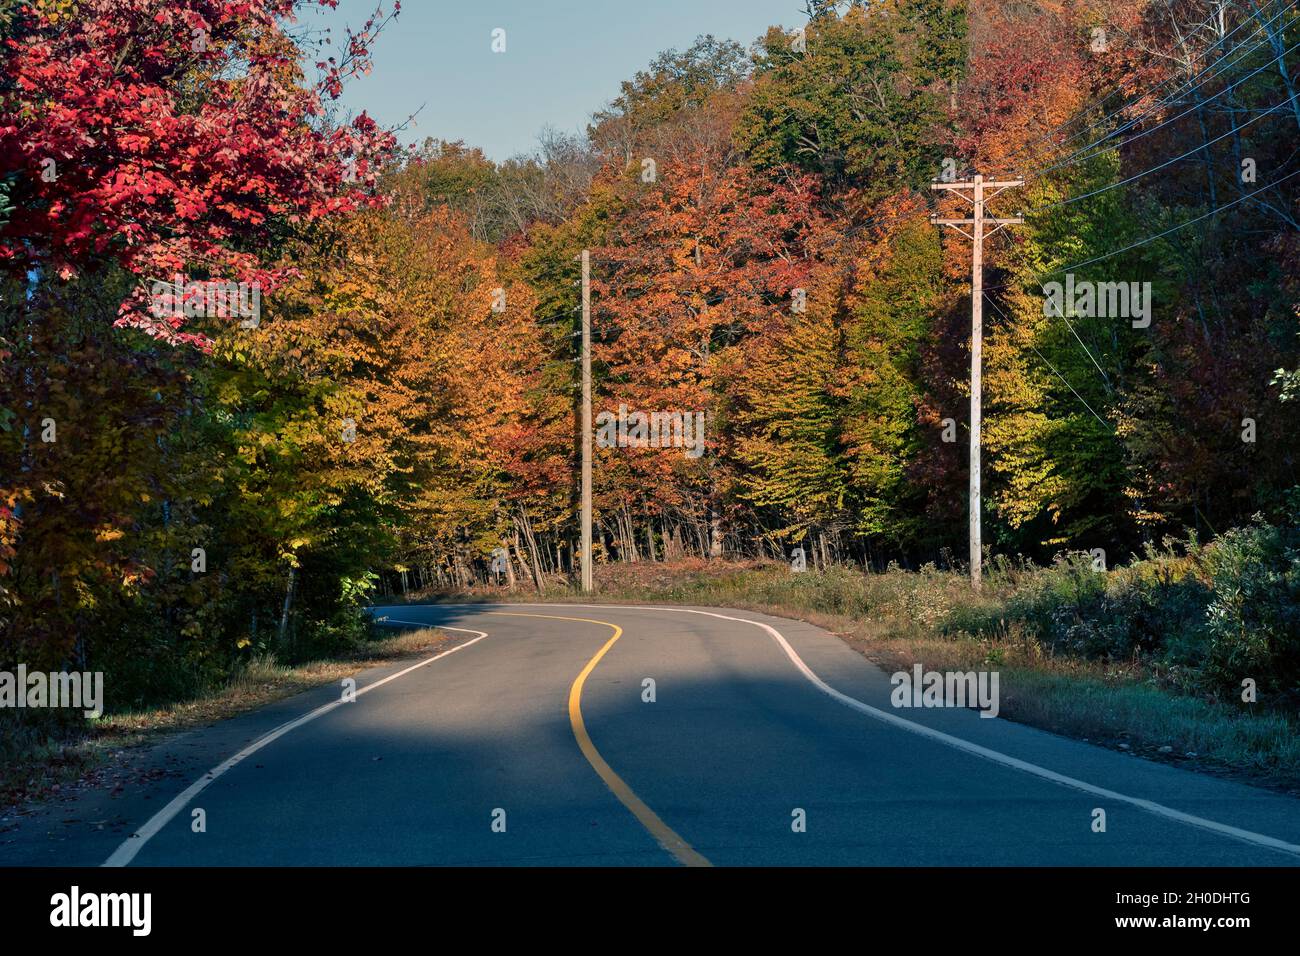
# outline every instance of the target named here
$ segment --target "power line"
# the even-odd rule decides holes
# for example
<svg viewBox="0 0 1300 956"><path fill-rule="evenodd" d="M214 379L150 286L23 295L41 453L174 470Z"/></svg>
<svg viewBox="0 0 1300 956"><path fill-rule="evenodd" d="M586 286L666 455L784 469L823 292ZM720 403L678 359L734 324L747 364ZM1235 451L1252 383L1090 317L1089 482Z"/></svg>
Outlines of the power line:
<svg viewBox="0 0 1300 956"><path fill-rule="evenodd" d="M1292 94L1281 102L1258 114L1249 120L1198 146L1160 164L1124 179L1076 196L1032 207L1025 212L1033 213L1061 206L1092 197L1133 182L1150 174L1159 171L1196 153L1242 130L1268 115L1292 104L1297 96ZM1294 48L1300 47L1300 42Z"/></svg>
<svg viewBox="0 0 1300 956"><path fill-rule="evenodd" d="M1081 147L1064 160L1032 171L1026 175L1039 179L1043 173L1100 155L1101 151L1085 156L1081 155L1140 123L1143 118L1174 99L1202 86L1211 79L1221 75L1224 70L1241 62L1248 54L1268 43L1266 37L1251 45L1234 49L1224 58L1207 65L1181 83L1179 89L1152 104L1120 127ZM1291 102L1290 97L1225 134L1181 156L1129 178L1086 194L1034 207L1029 212L1036 212L1077 201L1126 184L1165 167L1244 128L1263 116L1271 114ZM1125 146L1203 106L1207 103L1230 91L1300 47L1300 42L1276 57L1270 57L1268 61L1235 82L1181 113L1125 139L1118 147ZM1244 26L1254 24L1256 34L1293 8L1299 0L1291 1L1271 16L1262 27L1252 18L1248 17L1192 60L1193 63L1207 55L1213 48L1220 47ZM1117 110L1087 126L1063 142L1067 143L1080 134L1116 115L1173 82L1176 78L1170 77L1152 89L1145 91ZM868 229L919 216L923 210L919 210L863 223L858 229ZM1014 156L1024 151L1030 146L1047 138L1072 121L1072 117L1037 139L1007 155ZM1214 75L1196 81L1212 68L1220 68ZM1211 16L1193 35L1215 18ZM1231 61L1225 66L1225 60Z"/></svg>
<svg viewBox="0 0 1300 956"><path fill-rule="evenodd" d="M1113 426L1099 415L1087 401L1039 350L1031 340L1029 346L1047 366L1066 386L1097 420L1113 434L1114 430ZM1011 323L1010 319L1000 308L992 297L985 293L985 297L993 308L1006 322Z"/></svg>
<svg viewBox="0 0 1300 956"><path fill-rule="evenodd" d="M1107 253L1042 274L1042 277L1060 274L1087 266L1141 246L1166 236L1203 220L1276 187L1300 173L1300 168L1271 183L1217 207L1204 214L1178 224L1161 232ZM1007 288L1010 284L989 287L995 289Z"/></svg>
<svg viewBox="0 0 1300 956"><path fill-rule="evenodd" d="M1145 115L1149 115L1152 110L1147 110L1120 129L1075 152L1061 161L1031 171L1028 175L1032 177L1040 177L1043 173L1094 158L1111 149L1124 147L1149 134L1198 110L1221 95L1234 89L1257 74L1270 67L1278 60L1300 47L1299 42L1278 56L1273 57L1250 73L1180 113L1125 139L1120 143L1106 146L1106 150L1098 150L1087 155L1080 155L1085 151L1099 145L1126 129L1135 126ZM1152 109L1160 105L1155 103Z"/></svg>
<svg viewBox="0 0 1300 956"><path fill-rule="evenodd" d="M1151 89L1144 91L1114 111L1087 125L1058 145L1063 146L1089 129L1099 125L1127 110L1147 96L1176 81L1177 77L1170 76ZM1002 158L1003 164L1007 160L1024 152L1042 142L1049 139L1059 131L1076 120L1077 115L1068 118L1037 138L1021 146ZM1254 24L1257 31L1261 29L1254 19L1248 16L1235 27L1212 45L1193 57L1192 64L1205 56L1216 47L1220 46L1245 25ZM1217 18L1214 13L1202 23L1189 36L1193 36ZM1298 0L1292 0L1282 12L1293 7ZM1107 21L1107 25L1115 28L1119 32L1127 34ZM1114 91L1103 99L1113 95Z"/></svg>
<svg viewBox="0 0 1300 956"><path fill-rule="evenodd" d="M1081 154L1132 128L1156 110L1191 92L1243 60L1251 53L1267 44L1268 40L1267 36L1253 44L1235 48L1223 58L1207 65L1183 81L1179 89L1157 100L1114 130L1079 148L1058 163L1030 171L1029 175L1036 175L1072 162ZM1128 103L1085 127L1061 143L1062 147L1089 129L1100 125L1129 109L1175 79L1171 77L1155 87L1136 96ZM1299 0L1291 0L1286 7L1279 11L1262 26L1256 25L1256 30L1261 31L1279 17L1291 9ZM1224 37L1219 45L1246 23L1256 22L1248 19ZM1204 76L1213 68L1219 68L1213 76ZM1272 57L1265 67L1278 58Z"/></svg>
<svg viewBox="0 0 1300 956"><path fill-rule="evenodd" d="M1075 388L1071 384L1039 350L1031 341L1029 346L1034 352L1079 400L1090 413L1113 435L1115 430L1112 424L1100 416Z"/></svg>
<svg viewBox="0 0 1300 956"><path fill-rule="evenodd" d="M1063 319L1074 337L1102 376L1103 382L1109 389L1109 378L1080 336L1074 326L1069 320L1062 310L1059 317Z"/></svg>

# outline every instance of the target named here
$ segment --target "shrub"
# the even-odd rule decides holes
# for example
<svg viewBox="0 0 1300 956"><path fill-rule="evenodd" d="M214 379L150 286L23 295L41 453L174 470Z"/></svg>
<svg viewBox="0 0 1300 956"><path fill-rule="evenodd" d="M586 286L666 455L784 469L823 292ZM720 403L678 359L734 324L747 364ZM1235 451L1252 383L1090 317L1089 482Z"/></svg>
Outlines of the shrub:
<svg viewBox="0 0 1300 956"><path fill-rule="evenodd" d="M1225 533L1200 555L1211 584L1212 598L1207 608L1208 658L1205 665L1206 679L1214 689L1235 695L1245 677L1255 679L1261 690L1293 695L1300 691L1300 527L1268 525L1258 518L1251 524Z"/></svg>

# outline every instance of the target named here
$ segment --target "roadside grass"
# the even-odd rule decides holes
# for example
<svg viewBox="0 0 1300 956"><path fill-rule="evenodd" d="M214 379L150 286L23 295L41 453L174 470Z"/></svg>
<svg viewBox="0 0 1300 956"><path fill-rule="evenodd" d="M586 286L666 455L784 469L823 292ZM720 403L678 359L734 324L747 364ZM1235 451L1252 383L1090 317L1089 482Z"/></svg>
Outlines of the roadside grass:
<svg viewBox="0 0 1300 956"><path fill-rule="evenodd" d="M844 568L793 575L781 564L690 560L673 564L610 564L596 567L596 594L583 594L567 583L553 582L542 596L521 584L512 592L502 588L480 588L456 594L411 594L409 601L550 601L584 603L642 603L730 607L803 620L829 630L886 671L910 670L915 663L937 671L996 669L1000 676L1001 717L1139 756L1300 794L1300 716L1289 704L1249 706L1197 691L1190 682L1171 679L1170 668L1150 654L1134 653L1122 659L1092 659L1055 649L1030 634L1022 623L1004 618L1008 602L1041 583L1030 569L1005 568L976 596L963 575L934 569L870 573Z"/></svg>
<svg viewBox="0 0 1300 956"><path fill-rule="evenodd" d="M135 711L107 714L94 721L53 711L0 711L0 809L54 794L86 777L128 749L152 742L163 736L211 724L357 673L358 665L376 664L425 652L447 643L448 635L431 627L373 640L347 656L290 666L279 663L271 654L254 656L239 666L227 681L192 699Z"/></svg>

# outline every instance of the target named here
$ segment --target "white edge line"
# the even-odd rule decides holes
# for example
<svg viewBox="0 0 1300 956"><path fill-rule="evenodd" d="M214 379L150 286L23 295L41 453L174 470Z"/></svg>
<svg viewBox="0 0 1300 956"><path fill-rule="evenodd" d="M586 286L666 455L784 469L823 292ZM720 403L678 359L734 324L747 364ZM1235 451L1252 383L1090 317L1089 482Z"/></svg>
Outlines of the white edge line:
<svg viewBox="0 0 1300 956"><path fill-rule="evenodd" d="M154 836L185 808L187 804L219 777L246 758L287 733L329 712L346 702L341 699L321 706L270 731L205 774L172 800L122 843L101 867L123 867L129 864L147 843ZM425 623L387 620L376 622L391 625L408 625L466 632L479 636L417 663L385 678L366 685L355 693L357 697L478 642L488 636L487 632L470 629Z"/></svg>
<svg viewBox="0 0 1300 956"><path fill-rule="evenodd" d="M794 665L816 688L843 705L878 720L984 759L1073 789L1133 806L1155 815L1245 842L1300 857L1300 845L1189 814L1146 799L1131 796L1088 783L914 722L874 707L841 692L827 684L806 664L780 632L766 623L707 611L676 607L600 604L547 604L518 602L506 604L452 604L406 605L412 607L508 608L517 606L596 608L665 611L694 614L754 625L766 631L776 642Z"/></svg>

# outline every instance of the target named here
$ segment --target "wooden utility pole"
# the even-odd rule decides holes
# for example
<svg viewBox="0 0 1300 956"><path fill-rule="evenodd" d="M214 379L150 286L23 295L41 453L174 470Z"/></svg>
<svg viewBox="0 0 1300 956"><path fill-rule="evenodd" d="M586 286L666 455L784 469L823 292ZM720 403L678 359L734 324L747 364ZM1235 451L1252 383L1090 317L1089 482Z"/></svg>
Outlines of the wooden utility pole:
<svg viewBox="0 0 1300 956"><path fill-rule="evenodd" d="M985 204L1009 188L1023 185L1023 180L995 181L985 182L981 174L975 174L972 181L947 183L935 181L931 188L935 190L950 190L973 205L972 218L957 219L931 218L933 223L952 227L972 240L972 272L971 277L972 299L971 372L969 472L969 558L972 587L978 591L982 585L981 476L982 372L982 280L984 239L1006 226L1024 222L1021 217L1000 219L985 217ZM996 227L986 234L984 230L987 223ZM985 195L985 188L997 190L990 195ZM961 227L966 225L973 227L969 234Z"/></svg>
<svg viewBox="0 0 1300 956"><path fill-rule="evenodd" d="M590 592L593 588L592 547L592 446L593 438L591 352L590 293L590 251L584 249L581 254L582 310L581 326L582 338L582 415L581 508L581 591Z"/></svg>

